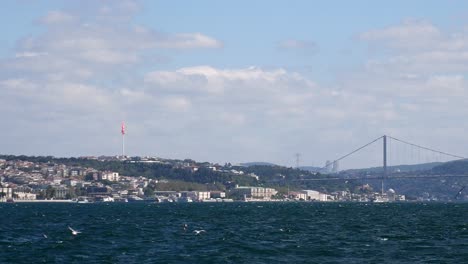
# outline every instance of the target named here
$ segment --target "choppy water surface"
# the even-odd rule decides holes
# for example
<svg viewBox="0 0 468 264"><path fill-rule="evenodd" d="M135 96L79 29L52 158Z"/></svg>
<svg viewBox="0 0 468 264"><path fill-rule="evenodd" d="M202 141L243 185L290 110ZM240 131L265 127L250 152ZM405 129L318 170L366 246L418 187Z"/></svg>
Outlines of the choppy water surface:
<svg viewBox="0 0 468 264"><path fill-rule="evenodd" d="M0 204L0 263L287 263L468 263L468 204L375 204L353 203L278 203L154 204L141 203L115 204L18 204ZM72 236L68 226L83 232L76 236ZM197 235L193 230L207 230Z"/></svg>

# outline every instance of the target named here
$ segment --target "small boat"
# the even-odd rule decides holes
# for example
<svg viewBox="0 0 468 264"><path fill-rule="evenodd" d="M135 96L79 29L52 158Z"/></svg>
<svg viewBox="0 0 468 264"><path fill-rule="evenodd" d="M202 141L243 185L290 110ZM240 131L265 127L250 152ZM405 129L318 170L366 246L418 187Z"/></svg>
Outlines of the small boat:
<svg viewBox="0 0 468 264"><path fill-rule="evenodd" d="M91 201L86 197L79 197L73 200L77 203L91 203Z"/></svg>
<svg viewBox="0 0 468 264"><path fill-rule="evenodd" d="M112 197L105 196L103 197L96 197L95 200L97 202L114 202L114 198Z"/></svg>
<svg viewBox="0 0 468 264"><path fill-rule="evenodd" d="M128 201L128 199L126 198L114 198L115 203L116 202L127 203Z"/></svg>
<svg viewBox="0 0 468 264"><path fill-rule="evenodd" d="M128 202L140 202L145 200L135 195L129 195L127 198Z"/></svg>
<svg viewBox="0 0 468 264"><path fill-rule="evenodd" d="M377 197L372 201L375 203L384 203L389 202L389 199L386 197Z"/></svg>
<svg viewBox="0 0 468 264"><path fill-rule="evenodd" d="M178 202L185 202L190 203L194 201L189 197L182 197L178 199Z"/></svg>

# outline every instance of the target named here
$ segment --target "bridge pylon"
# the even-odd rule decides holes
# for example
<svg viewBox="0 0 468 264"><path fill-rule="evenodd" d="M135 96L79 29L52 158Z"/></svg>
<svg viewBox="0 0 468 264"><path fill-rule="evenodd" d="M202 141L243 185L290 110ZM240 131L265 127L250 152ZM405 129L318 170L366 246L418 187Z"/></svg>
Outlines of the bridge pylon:
<svg viewBox="0 0 468 264"><path fill-rule="evenodd" d="M384 180L387 179L388 175L387 174L387 136L385 135L383 135L383 172L381 184L381 191L383 196L384 190Z"/></svg>

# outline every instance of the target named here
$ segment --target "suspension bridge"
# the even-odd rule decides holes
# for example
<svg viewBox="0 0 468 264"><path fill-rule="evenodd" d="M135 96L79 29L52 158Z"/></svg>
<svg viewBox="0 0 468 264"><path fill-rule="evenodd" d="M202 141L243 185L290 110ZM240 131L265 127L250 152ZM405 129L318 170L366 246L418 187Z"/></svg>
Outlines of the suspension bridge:
<svg viewBox="0 0 468 264"><path fill-rule="evenodd" d="M340 157L332 162L328 161L326 166L321 168L322 172L332 175L330 177L322 178L301 179L300 181L331 181L354 180L381 180L382 190L383 191L385 181L391 179L419 179L442 178L451 178L468 177L468 174L461 174L439 173L436 171L432 171L432 168L445 162L466 159L465 157L423 146L387 135L383 135ZM332 168L338 167L339 162L346 160L360 152L362 152L366 149L381 144L381 165L368 170L364 169L359 170L360 172L358 176L352 175L343 175L338 173L338 171L332 171ZM406 155L401 155L402 151Z"/></svg>

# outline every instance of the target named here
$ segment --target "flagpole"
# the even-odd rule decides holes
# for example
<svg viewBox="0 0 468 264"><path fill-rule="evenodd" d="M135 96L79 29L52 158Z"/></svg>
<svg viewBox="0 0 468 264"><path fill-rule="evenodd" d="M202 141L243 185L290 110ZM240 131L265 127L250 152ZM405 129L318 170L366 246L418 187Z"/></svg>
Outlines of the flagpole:
<svg viewBox="0 0 468 264"><path fill-rule="evenodd" d="M125 155L125 131L126 133L125 128L125 124L123 121L121 126L122 142L122 159L124 159Z"/></svg>

